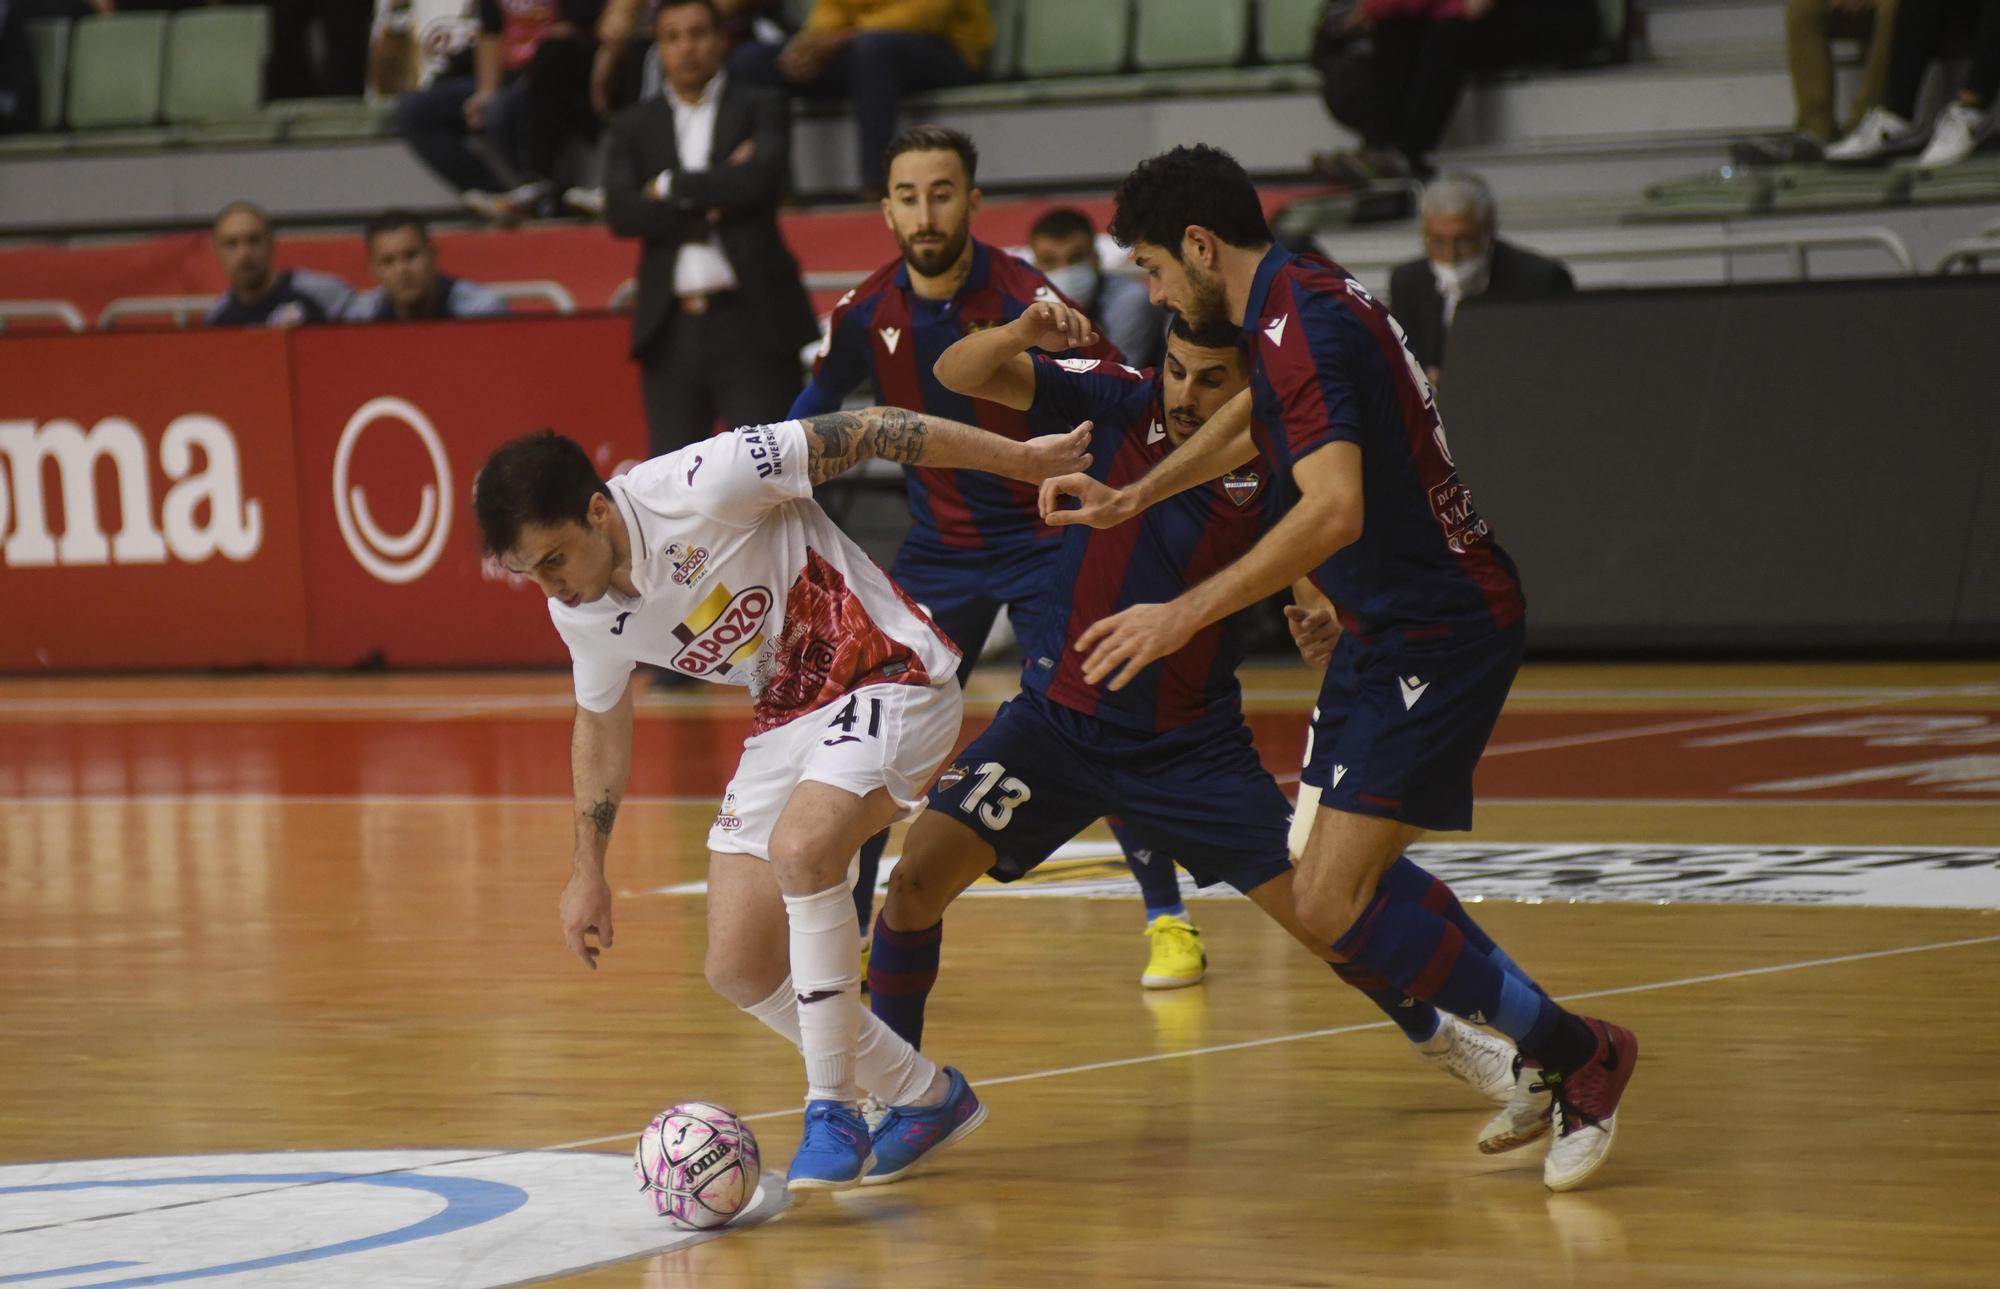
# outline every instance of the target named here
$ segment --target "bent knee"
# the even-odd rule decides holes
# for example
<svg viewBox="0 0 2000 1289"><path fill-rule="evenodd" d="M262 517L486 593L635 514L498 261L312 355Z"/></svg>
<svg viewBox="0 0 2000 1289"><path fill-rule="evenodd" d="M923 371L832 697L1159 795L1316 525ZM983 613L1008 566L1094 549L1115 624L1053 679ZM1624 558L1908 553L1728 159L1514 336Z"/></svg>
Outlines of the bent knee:
<svg viewBox="0 0 2000 1289"><path fill-rule="evenodd" d="M951 895L933 875L924 873L920 867L904 863L894 868L889 877L882 915L892 928L906 931L926 928L940 919Z"/></svg>
<svg viewBox="0 0 2000 1289"><path fill-rule="evenodd" d="M751 1007L771 996L783 981L785 975L762 957L733 952L728 947L711 944L704 961L704 978L716 994L739 1008Z"/></svg>
<svg viewBox="0 0 2000 1289"><path fill-rule="evenodd" d="M1357 923L1366 909L1367 902L1360 893L1343 889L1332 882L1309 885L1301 882L1297 889L1295 908L1300 924L1318 940L1330 946L1337 944Z"/></svg>

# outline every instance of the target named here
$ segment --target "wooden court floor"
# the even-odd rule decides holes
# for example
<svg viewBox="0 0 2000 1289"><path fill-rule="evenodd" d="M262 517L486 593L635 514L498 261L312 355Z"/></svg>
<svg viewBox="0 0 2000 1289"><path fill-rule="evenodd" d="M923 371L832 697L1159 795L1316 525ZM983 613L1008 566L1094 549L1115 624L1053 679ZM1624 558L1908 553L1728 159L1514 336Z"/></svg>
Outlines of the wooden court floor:
<svg viewBox="0 0 2000 1289"><path fill-rule="evenodd" d="M2000 666L1874 665L1529 666L1484 764L1472 873L1544 844L1573 885L1497 887L1473 912L1551 992L1636 1029L1644 1049L1611 1161L1585 1190L1555 1197L1540 1185L1540 1149L1486 1159L1471 1146L1488 1108L1418 1062L1372 1010L1234 897L1194 902L1213 968L1200 988L1147 995L1137 901L1090 885L963 900L951 913L925 1047L983 1085L991 1121L906 1184L807 1202L720 1239L563 1278L593 1286L2000 1285L2000 899L1989 899L2000 838ZM0 680L0 1163L290 1150L591 1146L614 1151L662 1104L699 1096L750 1115L776 1171L797 1142L798 1060L701 983L702 901L703 835L744 730L738 695L672 689L642 702L633 790L613 847L617 945L594 975L564 953L553 913L568 859L566 681L550 675ZM1277 773L1294 767L1313 678L1276 666L1247 677L1260 748ZM1833 901L1757 882L1801 863L1833 863L1876 894ZM1638 899L1609 899L1596 845L1626 847L1618 864L1703 886L1689 899L1640 882ZM0 1286L112 1283L9 1262L12 1198L0 1192ZM974 690L975 725L1005 693L1004 674ZM508 1283L499 1260L454 1283ZM351 1278L329 1259L319 1284L397 1284Z"/></svg>

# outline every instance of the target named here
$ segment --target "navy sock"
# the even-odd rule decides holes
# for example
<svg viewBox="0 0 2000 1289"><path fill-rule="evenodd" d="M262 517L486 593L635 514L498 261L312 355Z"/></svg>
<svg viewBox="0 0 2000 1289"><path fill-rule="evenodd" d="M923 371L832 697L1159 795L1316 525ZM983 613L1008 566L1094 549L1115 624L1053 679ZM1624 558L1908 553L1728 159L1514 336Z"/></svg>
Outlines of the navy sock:
<svg viewBox="0 0 2000 1289"><path fill-rule="evenodd" d="M852 893L856 909L858 933L866 935L869 931L873 917L873 903L879 868L879 862L886 848L890 832L886 829L864 841L858 852L858 876Z"/></svg>
<svg viewBox="0 0 2000 1289"><path fill-rule="evenodd" d="M1414 1043L1421 1043L1435 1036L1440 1022L1439 1013L1433 1005L1415 998L1364 968L1352 963L1328 963L1340 978L1368 998Z"/></svg>
<svg viewBox="0 0 2000 1289"><path fill-rule="evenodd" d="M1503 970L1539 992L1539 987L1492 939L1466 911L1449 886L1404 856L1398 858L1382 878L1378 891L1387 891L1399 898L1413 900L1443 917L1459 929L1468 943L1479 950Z"/></svg>
<svg viewBox="0 0 2000 1289"><path fill-rule="evenodd" d="M1186 913L1175 865L1170 857L1142 846L1119 819L1111 818L1107 822L1123 851L1126 863L1140 887L1148 922L1159 916L1168 915L1185 917Z"/></svg>
<svg viewBox="0 0 2000 1289"><path fill-rule="evenodd" d="M937 977L941 950L942 921L917 931L898 931L888 926L882 916L875 921L868 973L869 1000L872 1013L904 1040L920 1050L926 1001Z"/></svg>
<svg viewBox="0 0 2000 1289"><path fill-rule="evenodd" d="M1437 911L1384 884L1356 923L1332 946L1337 954L1419 999L1476 1024L1488 1024L1511 1037L1524 1056L1537 1056L1566 1014L1525 976L1507 969L1472 942L1460 926Z"/></svg>

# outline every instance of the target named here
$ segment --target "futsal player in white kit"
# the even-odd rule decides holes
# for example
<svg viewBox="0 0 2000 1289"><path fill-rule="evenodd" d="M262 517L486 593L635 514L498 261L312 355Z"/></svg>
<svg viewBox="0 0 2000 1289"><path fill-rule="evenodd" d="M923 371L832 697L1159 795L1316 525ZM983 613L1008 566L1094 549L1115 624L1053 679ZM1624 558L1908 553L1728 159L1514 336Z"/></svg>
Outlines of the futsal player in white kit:
<svg viewBox="0 0 2000 1289"><path fill-rule="evenodd" d="M475 509L488 553L541 586L572 659L577 706L571 751L577 823L573 870L560 905L568 948L588 966L613 943L612 902L603 862L630 768L633 716L630 672L640 662L751 691L756 722L709 836L706 977L715 990L803 1050L808 1086L804 1137L787 1175L794 1192L894 1181L926 1154L976 1129L986 1111L958 1071L933 1065L859 1005L849 864L862 841L920 809L931 776L955 745L961 714L957 649L812 500L812 488L871 456L907 465L980 470L1029 482L1085 468L1089 429L1019 441L905 409L874 408L734 430L651 460L606 483L578 443L547 430L508 442L488 458L475 483ZM856 1104L863 1088L891 1107L872 1135Z"/></svg>

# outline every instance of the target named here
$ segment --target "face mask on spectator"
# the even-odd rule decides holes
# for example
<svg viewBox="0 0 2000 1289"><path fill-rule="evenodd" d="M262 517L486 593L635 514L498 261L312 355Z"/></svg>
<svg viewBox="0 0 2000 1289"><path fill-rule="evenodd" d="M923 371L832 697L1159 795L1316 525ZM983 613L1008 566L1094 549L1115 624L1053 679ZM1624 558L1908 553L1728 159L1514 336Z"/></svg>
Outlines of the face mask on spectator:
<svg viewBox="0 0 2000 1289"><path fill-rule="evenodd" d="M1431 260L1430 264L1441 295L1463 299L1480 293L1486 288L1490 269L1490 254L1483 254L1456 263Z"/></svg>
<svg viewBox="0 0 2000 1289"><path fill-rule="evenodd" d="M1099 273L1097 266L1087 260L1046 271L1046 276L1059 292L1076 302L1087 304L1091 301L1098 287Z"/></svg>

